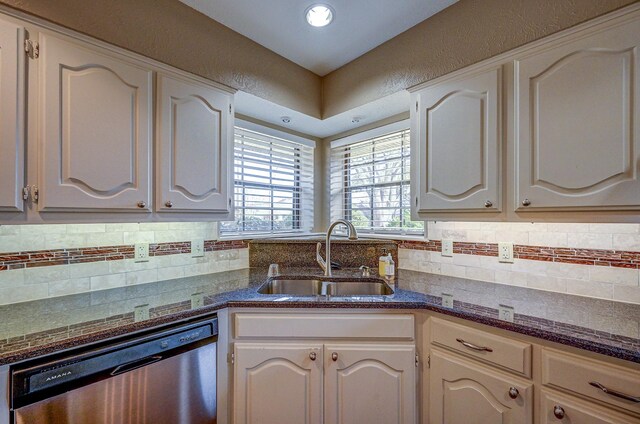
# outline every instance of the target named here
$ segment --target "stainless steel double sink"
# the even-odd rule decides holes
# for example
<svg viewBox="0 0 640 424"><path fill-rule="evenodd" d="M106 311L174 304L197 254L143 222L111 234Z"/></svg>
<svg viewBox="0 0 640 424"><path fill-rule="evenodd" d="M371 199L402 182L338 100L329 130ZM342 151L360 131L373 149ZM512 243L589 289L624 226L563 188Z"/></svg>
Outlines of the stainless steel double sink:
<svg viewBox="0 0 640 424"><path fill-rule="evenodd" d="M280 294L294 296L324 296L347 297L372 296L388 296L393 294L394 290L388 285L386 281L378 278L342 278L334 277L330 278L314 276L313 277L291 276L277 276L269 279L258 289L258 293L263 294Z"/></svg>

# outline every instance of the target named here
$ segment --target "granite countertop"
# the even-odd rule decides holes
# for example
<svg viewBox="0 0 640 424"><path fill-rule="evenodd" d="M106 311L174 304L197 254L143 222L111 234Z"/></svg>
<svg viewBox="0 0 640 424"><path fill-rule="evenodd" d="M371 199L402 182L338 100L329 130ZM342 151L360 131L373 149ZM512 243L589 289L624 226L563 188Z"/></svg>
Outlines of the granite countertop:
<svg viewBox="0 0 640 424"><path fill-rule="evenodd" d="M5 365L138 331L213 314L217 310L228 307L301 308L352 308L428 310L634 362L640 363L640 338L637 333L640 320L640 305L629 304L476 281L400 269L393 296L372 296L352 298L297 297L259 294L257 290L266 279L266 270L252 268L126 287L4 306L0 306L0 365ZM507 304L515 307L514 323L498 320L497 304ZM134 323L132 308L145 304L150 306L150 319ZM321 275L319 268L281 268L282 274L299 275ZM453 308L442 307L441 292L453 293L456 298ZM193 294L202 297L204 306L192 309ZM333 272L338 276L352 276L355 270ZM631 329L618 326L632 322ZM611 323L603 330L600 322Z"/></svg>

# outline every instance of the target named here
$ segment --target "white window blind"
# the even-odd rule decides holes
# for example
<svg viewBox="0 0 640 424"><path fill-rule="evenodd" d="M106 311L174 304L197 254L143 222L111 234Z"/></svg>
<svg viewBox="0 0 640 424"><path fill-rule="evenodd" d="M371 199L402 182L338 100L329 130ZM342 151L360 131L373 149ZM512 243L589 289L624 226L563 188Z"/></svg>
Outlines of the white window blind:
<svg viewBox="0 0 640 424"><path fill-rule="evenodd" d="M338 142L331 150L331 220L342 218L350 220L359 231L380 234L409 235L424 235L424 222L410 220L410 130L404 129L387 134L346 144Z"/></svg>
<svg viewBox="0 0 640 424"><path fill-rule="evenodd" d="M220 232L222 236L300 232L310 232L313 226L313 147L300 143L242 128L235 127L234 152L235 221L221 223Z"/></svg>

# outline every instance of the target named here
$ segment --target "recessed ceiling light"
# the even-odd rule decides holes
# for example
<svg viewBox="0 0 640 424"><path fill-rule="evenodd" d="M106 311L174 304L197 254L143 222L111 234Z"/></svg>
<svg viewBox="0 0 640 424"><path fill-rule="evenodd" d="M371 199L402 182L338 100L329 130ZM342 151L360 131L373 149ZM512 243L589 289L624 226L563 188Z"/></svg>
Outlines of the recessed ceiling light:
<svg viewBox="0 0 640 424"><path fill-rule="evenodd" d="M288 116L282 116L281 119L282 122L286 124L290 123L291 122L291 118Z"/></svg>
<svg viewBox="0 0 640 424"><path fill-rule="evenodd" d="M332 21L334 17L334 11L330 6L322 4L311 5L305 12L307 22L312 26L317 27L323 27L329 25Z"/></svg>

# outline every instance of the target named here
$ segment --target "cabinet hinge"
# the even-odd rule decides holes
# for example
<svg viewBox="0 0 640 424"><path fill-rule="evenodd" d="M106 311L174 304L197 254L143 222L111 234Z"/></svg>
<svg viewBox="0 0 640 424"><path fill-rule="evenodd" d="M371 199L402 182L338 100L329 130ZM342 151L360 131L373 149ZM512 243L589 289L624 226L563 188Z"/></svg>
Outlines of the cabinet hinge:
<svg viewBox="0 0 640 424"><path fill-rule="evenodd" d="M419 365L419 354L416 354L415 357L415 366L418 367Z"/></svg>
<svg viewBox="0 0 640 424"><path fill-rule="evenodd" d="M34 59L38 59L40 53L39 42L28 39L25 39L24 43L24 47L25 51L29 58Z"/></svg>
<svg viewBox="0 0 640 424"><path fill-rule="evenodd" d="M416 102L416 112L418 112L418 102Z"/></svg>
<svg viewBox="0 0 640 424"><path fill-rule="evenodd" d="M233 113L232 112L232 106L230 103L229 108L229 114Z"/></svg>
<svg viewBox="0 0 640 424"><path fill-rule="evenodd" d="M227 361L229 363L234 364L235 360L235 352L234 354L233 352L228 354Z"/></svg>
<svg viewBox="0 0 640 424"><path fill-rule="evenodd" d="M24 186L22 190L22 197L23 201L27 201L29 200L30 190L29 186Z"/></svg>
<svg viewBox="0 0 640 424"><path fill-rule="evenodd" d="M430 355L428 355L427 358L427 368L431 369L430 368Z"/></svg>
<svg viewBox="0 0 640 424"><path fill-rule="evenodd" d="M31 198L34 203L38 203L39 197L39 190L37 186L36 185L32 185L34 186L31 186Z"/></svg>

